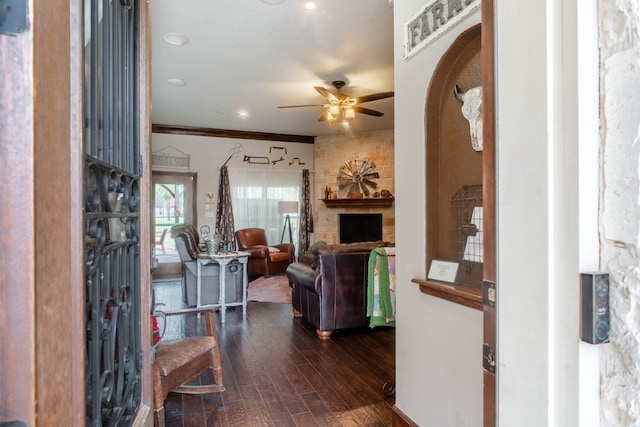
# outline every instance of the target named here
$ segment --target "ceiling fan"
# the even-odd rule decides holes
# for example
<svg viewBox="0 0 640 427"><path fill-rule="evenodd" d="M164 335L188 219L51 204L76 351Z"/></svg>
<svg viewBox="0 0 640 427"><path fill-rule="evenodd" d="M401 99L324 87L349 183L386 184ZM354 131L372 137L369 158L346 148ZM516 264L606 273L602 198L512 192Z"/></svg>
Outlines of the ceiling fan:
<svg viewBox="0 0 640 427"><path fill-rule="evenodd" d="M323 87L315 86L314 89L321 95L326 98L328 102L323 104L316 104L281 106L277 108L317 107L315 106L326 108L326 111L319 118L318 122L327 121L331 123L336 121L343 122L349 122L355 117L355 113L359 113L378 117L383 116L382 112L362 107L359 104L387 98L394 96L394 91L377 93L355 98L353 98L346 94L339 92L345 86L345 82L340 80L332 81L332 85L336 88L337 92L333 93Z"/></svg>

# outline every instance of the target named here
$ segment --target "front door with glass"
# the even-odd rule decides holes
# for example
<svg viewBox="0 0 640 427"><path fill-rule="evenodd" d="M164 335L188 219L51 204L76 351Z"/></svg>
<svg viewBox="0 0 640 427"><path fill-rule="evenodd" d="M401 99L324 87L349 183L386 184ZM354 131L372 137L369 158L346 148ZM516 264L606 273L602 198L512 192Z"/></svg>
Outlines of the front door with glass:
<svg viewBox="0 0 640 427"><path fill-rule="evenodd" d="M155 236L155 255L158 261L158 268L153 275L169 275L181 273L181 265L174 241L170 234L170 229L174 224L185 223L196 225L195 191L196 187L197 174L192 173L153 172L152 176L154 193L153 224L153 232Z"/></svg>

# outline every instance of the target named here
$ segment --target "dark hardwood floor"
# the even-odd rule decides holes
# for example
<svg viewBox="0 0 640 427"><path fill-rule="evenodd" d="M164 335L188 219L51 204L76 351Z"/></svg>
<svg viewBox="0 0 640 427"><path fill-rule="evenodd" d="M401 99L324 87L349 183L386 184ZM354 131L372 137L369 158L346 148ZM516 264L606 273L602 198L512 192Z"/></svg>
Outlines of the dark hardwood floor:
<svg viewBox="0 0 640 427"><path fill-rule="evenodd" d="M216 320L221 349L225 392L201 396L170 394L165 404L167 426L391 426L392 413L395 397L389 388L395 381L395 330L391 328L380 328L355 331L336 331L330 341L321 341L316 338L313 328L301 319L294 319L290 304L250 302L245 320L241 308L227 310L225 326L221 325L219 315ZM166 303L166 309L182 307L180 282L169 281L154 283L156 303ZM200 333L203 321L194 317L168 324L166 339ZM199 381L210 381L204 373Z"/></svg>

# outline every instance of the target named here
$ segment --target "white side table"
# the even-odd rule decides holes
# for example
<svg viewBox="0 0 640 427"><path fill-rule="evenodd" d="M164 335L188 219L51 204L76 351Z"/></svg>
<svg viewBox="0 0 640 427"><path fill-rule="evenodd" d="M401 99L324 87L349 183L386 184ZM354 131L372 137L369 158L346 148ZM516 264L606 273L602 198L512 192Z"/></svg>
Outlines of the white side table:
<svg viewBox="0 0 640 427"><path fill-rule="evenodd" d="M201 271L202 265L206 265L213 262L220 266L219 285L219 300L218 304L211 304L211 306L220 307L221 317L221 322L225 324L226 308L230 306L237 306L242 305L243 311L243 318L246 318L247 300L247 288L248 284L247 273L247 266L248 258L250 254L247 252L238 251L240 252L233 252L213 254L200 254L197 259L197 294L196 307L202 307L201 300ZM225 294L226 290L226 266L236 259L242 265L243 294L241 302L237 302L227 303Z"/></svg>

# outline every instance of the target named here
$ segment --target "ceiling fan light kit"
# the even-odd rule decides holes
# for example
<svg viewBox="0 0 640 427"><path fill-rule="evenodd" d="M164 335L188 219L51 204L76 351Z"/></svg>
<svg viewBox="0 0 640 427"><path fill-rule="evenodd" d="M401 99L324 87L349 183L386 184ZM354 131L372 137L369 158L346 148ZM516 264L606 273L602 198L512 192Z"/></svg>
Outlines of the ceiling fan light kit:
<svg viewBox="0 0 640 427"><path fill-rule="evenodd" d="M326 114L326 119L329 123L333 123L337 121L341 124L348 125L351 120L355 117L355 111L351 108L346 108L334 106L330 106ZM319 121L323 121L325 117L324 118L324 114Z"/></svg>
<svg viewBox="0 0 640 427"><path fill-rule="evenodd" d="M330 123L337 123L347 124L355 118L355 114L359 113L379 117L385 115L378 111L359 106L359 104L387 98L395 96L393 91L377 93L355 98L341 92L341 89L345 86L345 82L341 80L332 81L332 85L336 88L337 92L333 93L321 86L315 86L314 89L329 102L324 104L280 106L277 108L286 108L307 107L318 106L327 109L320 117L318 121L326 121Z"/></svg>
<svg viewBox="0 0 640 427"><path fill-rule="evenodd" d="M350 120L354 118L355 116L355 110L354 112L353 108L346 108L344 111L344 115L347 120Z"/></svg>

